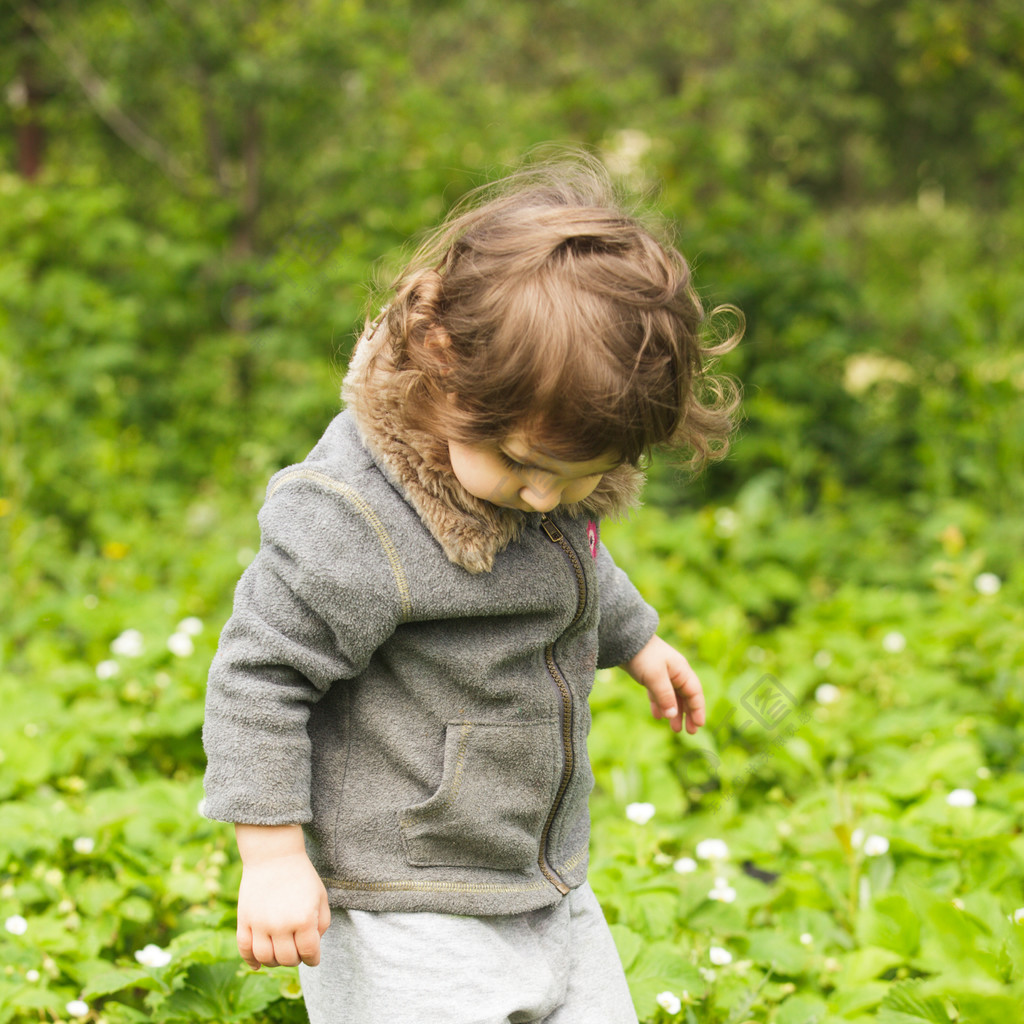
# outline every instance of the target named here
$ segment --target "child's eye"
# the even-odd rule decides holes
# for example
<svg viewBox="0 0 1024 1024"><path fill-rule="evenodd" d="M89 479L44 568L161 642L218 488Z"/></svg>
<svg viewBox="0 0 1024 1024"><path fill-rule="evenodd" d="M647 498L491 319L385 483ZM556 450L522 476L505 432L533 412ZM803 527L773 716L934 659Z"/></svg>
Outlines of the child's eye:
<svg viewBox="0 0 1024 1024"><path fill-rule="evenodd" d="M513 459L504 452L499 450L498 455L507 468L519 472L523 472L529 468L522 463L521 463Z"/></svg>

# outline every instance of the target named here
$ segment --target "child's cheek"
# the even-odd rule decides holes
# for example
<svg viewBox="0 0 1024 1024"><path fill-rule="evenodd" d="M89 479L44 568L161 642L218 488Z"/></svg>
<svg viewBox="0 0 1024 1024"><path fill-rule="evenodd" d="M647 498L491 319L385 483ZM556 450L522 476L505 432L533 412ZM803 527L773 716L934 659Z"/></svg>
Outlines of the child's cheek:
<svg viewBox="0 0 1024 1024"><path fill-rule="evenodd" d="M583 478L569 485L563 493L562 502L566 504L571 504L582 500L589 496L597 486L601 479L601 475Z"/></svg>

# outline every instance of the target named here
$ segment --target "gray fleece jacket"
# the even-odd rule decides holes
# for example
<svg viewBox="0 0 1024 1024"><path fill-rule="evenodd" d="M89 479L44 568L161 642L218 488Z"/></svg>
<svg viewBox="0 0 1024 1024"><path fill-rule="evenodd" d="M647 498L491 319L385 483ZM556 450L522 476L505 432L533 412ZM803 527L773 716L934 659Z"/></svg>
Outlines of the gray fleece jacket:
<svg viewBox="0 0 1024 1024"><path fill-rule="evenodd" d="M216 820L267 825L302 823L311 860L325 883L332 905L369 910L430 911L473 915L518 913L554 903L586 878L589 829L587 802L593 781L585 748L590 720L587 698L597 669L630 659L654 634L657 618L598 540L598 512L617 504L616 480L594 498L594 508L575 506L545 516L484 507L462 491L427 438L399 437L379 401L370 415L353 392L353 376L368 369L357 360L346 384L350 409L337 417L305 461L273 476L260 517L262 548L237 585L234 612L223 631L209 678L204 739L208 760L204 814Z"/></svg>

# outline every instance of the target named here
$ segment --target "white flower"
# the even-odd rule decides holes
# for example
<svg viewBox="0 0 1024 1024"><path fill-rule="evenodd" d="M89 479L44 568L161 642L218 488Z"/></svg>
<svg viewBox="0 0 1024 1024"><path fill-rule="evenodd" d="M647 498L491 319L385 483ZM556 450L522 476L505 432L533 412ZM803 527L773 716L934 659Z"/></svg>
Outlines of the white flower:
<svg viewBox="0 0 1024 1024"><path fill-rule="evenodd" d="M704 860L710 860L714 861L727 859L729 855L729 851L725 841L717 838L711 838L700 841L697 845L695 851L698 858Z"/></svg>
<svg viewBox="0 0 1024 1024"><path fill-rule="evenodd" d="M176 631L180 632L193 636L199 635L203 629L203 623L198 617L190 616L181 621L178 625Z"/></svg>
<svg viewBox="0 0 1024 1024"><path fill-rule="evenodd" d="M985 572L978 575L974 581L974 587L980 594L987 595L995 595L1001 588L1002 582L996 574L989 572Z"/></svg>
<svg viewBox="0 0 1024 1024"><path fill-rule="evenodd" d="M650 149L652 144L650 136L641 130L630 128L624 128L616 131L605 143L603 155L605 164L614 175L625 177L633 176L641 171L643 159Z"/></svg>
<svg viewBox="0 0 1024 1024"><path fill-rule="evenodd" d="M25 918L20 915L12 915L5 920L5 927L8 932L14 935L24 935L28 928L28 924Z"/></svg>
<svg viewBox="0 0 1024 1024"><path fill-rule="evenodd" d="M733 958L731 953L723 947L717 946L711 946L709 952L709 958L714 965L719 966L723 966L731 963Z"/></svg>
<svg viewBox="0 0 1024 1024"><path fill-rule="evenodd" d="M708 898L712 900L728 903L734 902L736 898L736 890L732 887L725 883L725 879L716 879L715 886L708 892Z"/></svg>
<svg viewBox="0 0 1024 1024"><path fill-rule="evenodd" d="M1020 907L1015 910L1012 916L1013 924L1019 924L1024 923L1024 907Z"/></svg>
<svg viewBox="0 0 1024 1024"><path fill-rule="evenodd" d="M738 517L733 509L726 507L722 507L715 510L714 514L715 526L715 533L719 536L727 537L733 535L736 531L738 523Z"/></svg>
<svg viewBox="0 0 1024 1024"><path fill-rule="evenodd" d="M173 654L179 657L188 657L194 653L194 645L190 635L183 632L176 632L167 639L167 647Z"/></svg>
<svg viewBox="0 0 1024 1024"><path fill-rule="evenodd" d="M288 999L298 999L302 998L302 990L301 985L298 979L294 978L284 981L280 990L282 996Z"/></svg>
<svg viewBox="0 0 1024 1024"><path fill-rule="evenodd" d="M871 835L866 837L863 844L863 850L865 855L871 857L881 856L888 852L889 848L889 842L887 838L879 835Z"/></svg>
<svg viewBox="0 0 1024 1024"><path fill-rule="evenodd" d="M25 973L26 980L33 983L39 981L41 976L39 971L35 969L30 969Z"/></svg>
<svg viewBox="0 0 1024 1024"><path fill-rule="evenodd" d="M813 937L810 933L804 932L799 937L799 942L805 946L809 946L813 944Z"/></svg>
<svg viewBox="0 0 1024 1024"><path fill-rule="evenodd" d="M682 1004L679 998L673 993L669 991L663 991L656 996L656 1003L671 1015L676 1015L682 1010Z"/></svg>
<svg viewBox="0 0 1024 1024"><path fill-rule="evenodd" d="M75 852L84 855L90 854L94 851L95 843L93 837L83 836L79 836L73 842L73 848Z"/></svg>
<svg viewBox="0 0 1024 1024"><path fill-rule="evenodd" d="M950 792L945 800L949 806L966 808L973 807L977 801L976 795L972 790L964 788L957 788Z"/></svg>
<svg viewBox="0 0 1024 1024"><path fill-rule="evenodd" d="M865 836L864 830L862 828L858 828L853 831L850 838L851 846L856 849L861 848L864 842Z"/></svg>
<svg viewBox="0 0 1024 1024"><path fill-rule="evenodd" d="M96 665L95 670L96 676L101 680L105 680L115 676L120 672L120 667L117 661L111 659L107 659L100 662Z"/></svg>
<svg viewBox="0 0 1024 1024"><path fill-rule="evenodd" d="M655 806L648 802L638 802L627 805L625 812L627 819L639 825L643 825L649 822L656 812Z"/></svg>
<svg viewBox="0 0 1024 1024"><path fill-rule="evenodd" d="M906 649L906 638L900 631L890 631L883 636L882 645L884 650L890 653L899 653Z"/></svg>
<svg viewBox="0 0 1024 1024"><path fill-rule="evenodd" d="M823 649L816 652L813 658L813 662L816 667L823 670L829 668L833 662L833 656L830 651Z"/></svg>
<svg viewBox="0 0 1024 1024"><path fill-rule="evenodd" d="M977 777L981 779L987 779L991 777L991 771L989 767L981 764L976 770Z"/></svg>
<svg viewBox="0 0 1024 1024"><path fill-rule="evenodd" d="M712 983L716 977L716 972L711 968L706 968L701 965L698 969L701 975L707 982Z"/></svg>
<svg viewBox="0 0 1024 1024"><path fill-rule="evenodd" d="M815 691L815 699L819 704L826 705L833 704L840 700L841 696L841 691L834 684L824 683L817 687Z"/></svg>
<svg viewBox="0 0 1024 1024"><path fill-rule="evenodd" d="M133 629L129 629L122 632L111 644L112 653L126 657L137 657L142 655L144 651L144 638L140 631Z"/></svg>
<svg viewBox="0 0 1024 1024"><path fill-rule="evenodd" d="M681 857L674 861L673 867L676 872L681 874L690 873L696 871L698 866L696 861L692 858L688 857Z"/></svg>
<svg viewBox="0 0 1024 1024"><path fill-rule="evenodd" d="M90 1009L87 1003L82 1000L72 1000L65 1005L66 1012L73 1017L85 1017L90 1013Z"/></svg>
<svg viewBox="0 0 1024 1024"><path fill-rule="evenodd" d="M154 968L162 968L171 962L172 956L169 952L154 944L148 944L141 950L136 951L134 955L136 960L143 966Z"/></svg>
<svg viewBox="0 0 1024 1024"><path fill-rule="evenodd" d="M862 352L848 356L845 363L843 387L850 394L859 395L865 392L877 382L892 381L904 383L912 382L914 378L913 368L907 363L897 359L872 352Z"/></svg>

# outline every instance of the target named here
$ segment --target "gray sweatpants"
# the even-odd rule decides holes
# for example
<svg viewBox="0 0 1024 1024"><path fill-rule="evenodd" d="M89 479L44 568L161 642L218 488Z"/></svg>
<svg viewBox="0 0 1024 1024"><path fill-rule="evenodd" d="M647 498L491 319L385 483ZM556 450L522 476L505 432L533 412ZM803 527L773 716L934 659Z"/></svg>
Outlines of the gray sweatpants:
<svg viewBox="0 0 1024 1024"><path fill-rule="evenodd" d="M300 978L311 1024L564 1024L638 1024L615 945L593 891L585 884L552 907L517 915L473 917L426 913L403 913L332 910L332 924L323 937L320 966L299 966Z"/></svg>

